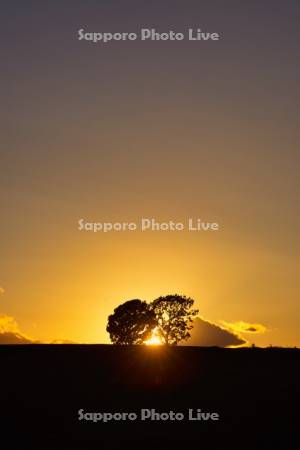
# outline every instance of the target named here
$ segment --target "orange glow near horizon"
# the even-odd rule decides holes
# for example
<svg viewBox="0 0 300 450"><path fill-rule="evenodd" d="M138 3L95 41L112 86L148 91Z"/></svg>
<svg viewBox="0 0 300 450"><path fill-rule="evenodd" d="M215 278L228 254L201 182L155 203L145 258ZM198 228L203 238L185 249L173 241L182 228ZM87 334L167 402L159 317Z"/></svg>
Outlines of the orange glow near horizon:
<svg viewBox="0 0 300 450"><path fill-rule="evenodd" d="M300 346L299 265L300 244L297 226L300 209L298 106L294 96L299 92L296 57L297 45L292 33L278 45L270 39L260 46L260 31L236 43L236 16L225 20L229 38L202 51L187 39L179 43L158 43L122 42L107 46L81 45L73 38L74 28L61 20L53 29L51 15L42 19L35 15L29 19L37 24L29 27L21 12L28 7L19 3L15 28L25 26L24 57L14 57L17 37L5 40L5 53L9 58L10 69L1 73L3 87L13 82L14 96L9 89L4 89L2 103L11 105L6 119L11 122L2 136L0 202L1 206L0 293L0 337L21 335L38 342L111 343L106 329L108 318L120 304L132 299L140 299L149 303L159 297L175 293L193 298L200 316L209 322L230 330L257 346ZM132 16L121 13L119 9L104 7L106 28L131 29ZM80 228L81 219L86 223L135 223L137 231L87 231ZM185 225L182 231L141 230L142 219ZM102 17L102 2L92 2L98 5L93 15L89 7L72 9L74 23L80 23L83 10L86 18ZM39 27L39 20L48 21L50 28L43 38L47 56L47 68L35 26ZM189 230L189 220L219 224L219 231ZM150 16L166 28L170 19L149 6ZM134 23L143 22L145 11L138 7ZM159 337L151 336L146 345L160 345ZM180 14L174 10L174 23L185 23ZM257 11L259 31L262 18L260 7ZM276 33L277 17L269 26ZM292 21L292 6L285 11ZM248 51L255 41L255 51Z"/></svg>
<svg viewBox="0 0 300 450"><path fill-rule="evenodd" d="M145 341L146 346L147 345L154 346L162 345L163 343L161 339L156 330L153 330L152 335L149 339Z"/></svg>

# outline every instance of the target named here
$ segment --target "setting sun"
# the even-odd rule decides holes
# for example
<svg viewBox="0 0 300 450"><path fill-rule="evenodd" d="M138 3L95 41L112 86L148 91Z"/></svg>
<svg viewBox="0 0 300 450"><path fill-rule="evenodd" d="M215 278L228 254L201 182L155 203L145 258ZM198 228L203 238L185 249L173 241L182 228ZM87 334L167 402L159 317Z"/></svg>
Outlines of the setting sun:
<svg viewBox="0 0 300 450"><path fill-rule="evenodd" d="M153 331L151 338L150 338L147 340L145 342L146 345L162 345L163 343L160 337L159 337L155 331Z"/></svg>
<svg viewBox="0 0 300 450"><path fill-rule="evenodd" d="M159 337L157 336L152 336L151 338L146 341L145 342L146 345L162 345L162 343Z"/></svg>

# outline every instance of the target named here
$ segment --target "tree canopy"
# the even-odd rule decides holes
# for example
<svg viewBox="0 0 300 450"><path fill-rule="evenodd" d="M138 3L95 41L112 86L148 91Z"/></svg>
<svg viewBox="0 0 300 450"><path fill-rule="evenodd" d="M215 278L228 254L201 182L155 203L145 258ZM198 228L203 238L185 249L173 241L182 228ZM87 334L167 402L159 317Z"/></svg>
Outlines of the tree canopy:
<svg viewBox="0 0 300 450"><path fill-rule="evenodd" d="M157 332L164 343L168 345L177 345L177 343L190 337L189 331L193 328L193 318L197 315L198 310L192 308L194 301L193 299L175 294L176 295L169 295L162 297L160 297L153 301L150 306L154 312L156 319Z"/></svg>
<svg viewBox="0 0 300 450"><path fill-rule="evenodd" d="M108 320L107 331L110 335L111 341L115 344L143 344L146 340L150 338L154 330L161 342L167 345L177 345L180 341L188 339L190 335L189 331L193 328L193 320L199 311L193 308L194 300L188 297L175 294L160 297L148 304L144 301L137 299L127 301L116 308L113 314L109 316Z"/></svg>
<svg viewBox="0 0 300 450"><path fill-rule="evenodd" d="M155 317L154 313L146 302L138 299L132 299L120 305L115 309L113 314L109 316L106 330L110 335L111 341L115 344L143 344L151 335L152 331L155 326Z"/></svg>

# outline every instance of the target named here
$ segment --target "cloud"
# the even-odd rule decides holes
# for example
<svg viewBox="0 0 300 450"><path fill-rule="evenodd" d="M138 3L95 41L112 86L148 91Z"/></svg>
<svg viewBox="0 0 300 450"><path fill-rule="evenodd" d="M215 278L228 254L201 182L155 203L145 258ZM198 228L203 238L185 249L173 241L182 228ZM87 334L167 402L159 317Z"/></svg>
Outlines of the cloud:
<svg viewBox="0 0 300 450"><path fill-rule="evenodd" d="M25 344L34 343L35 341L23 334L19 329L19 327L16 321L13 317L4 314L0 314L0 344Z"/></svg>
<svg viewBox="0 0 300 450"><path fill-rule="evenodd" d="M230 330L235 333L251 333L260 334L264 333L268 330L267 329L264 325L256 323L248 323L243 321L231 322L221 321L221 324Z"/></svg>
<svg viewBox="0 0 300 450"><path fill-rule="evenodd" d="M13 317L5 315L6 314L0 314L0 333L9 332L19 332L18 324L17 323Z"/></svg>
<svg viewBox="0 0 300 450"><path fill-rule="evenodd" d="M21 332L17 323L14 317L4 314L0 314L0 344L36 344L43 342L35 340L27 336ZM55 344L75 344L75 342L70 340L62 339L58 339L51 341L44 341L43 343Z"/></svg>
<svg viewBox="0 0 300 450"><path fill-rule="evenodd" d="M35 342L29 339L25 336L21 334L17 333L9 332L3 332L5 333L0 333L0 344L30 344Z"/></svg>
<svg viewBox="0 0 300 450"><path fill-rule="evenodd" d="M0 286L0 295L4 294L4 288Z"/></svg>
<svg viewBox="0 0 300 450"><path fill-rule="evenodd" d="M193 325L193 329L191 331L191 337L182 345L199 346L217 346L222 347L235 346L239 346L247 344L245 340L230 330L223 328L220 326L212 323L199 317L194 319Z"/></svg>

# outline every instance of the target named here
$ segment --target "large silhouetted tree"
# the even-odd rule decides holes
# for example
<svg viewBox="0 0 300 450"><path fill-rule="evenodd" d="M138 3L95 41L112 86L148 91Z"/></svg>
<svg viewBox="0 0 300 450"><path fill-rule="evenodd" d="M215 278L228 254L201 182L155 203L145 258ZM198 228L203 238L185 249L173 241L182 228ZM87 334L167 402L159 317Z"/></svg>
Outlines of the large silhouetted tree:
<svg viewBox="0 0 300 450"><path fill-rule="evenodd" d="M193 328L193 320L198 311L192 308L194 301L193 299L175 294L158 298L149 304L138 299L128 301L122 304L115 309L113 314L109 316L108 320L107 331L110 335L111 341L115 344L142 344L151 337L153 330L155 330L155 334L159 336L162 342L167 345L177 345L180 341L188 339L190 335L189 331Z"/></svg>
<svg viewBox="0 0 300 450"><path fill-rule="evenodd" d="M176 295L169 295L162 297L160 297L153 301L150 306L154 313L156 318L156 331L164 343L168 345L177 345L180 341L188 339L190 335L189 331L193 328L193 318L198 314L198 310L192 308L194 301L193 299L175 294Z"/></svg>
<svg viewBox="0 0 300 450"><path fill-rule="evenodd" d="M137 299L127 301L116 308L113 314L108 317L108 324L106 329L110 336L111 341L115 344L142 344L150 337L156 324L155 316L154 312L146 302Z"/></svg>

